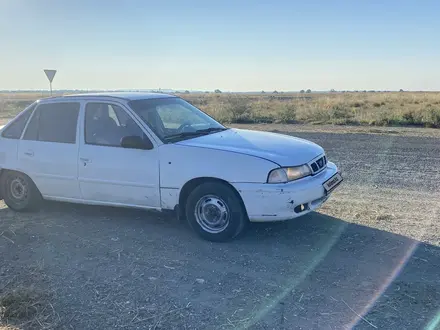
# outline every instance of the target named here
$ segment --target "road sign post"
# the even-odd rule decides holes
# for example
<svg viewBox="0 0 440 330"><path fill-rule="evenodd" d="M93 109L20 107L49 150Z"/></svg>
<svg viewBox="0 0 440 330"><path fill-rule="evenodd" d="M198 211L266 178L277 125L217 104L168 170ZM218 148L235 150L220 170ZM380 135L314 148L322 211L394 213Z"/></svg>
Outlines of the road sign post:
<svg viewBox="0 0 440 330"><path fill-rule="evenodd" d="M45 69L44 71L50 83L50 94L52 97L52 82L57 71L58 70L53 70Z"/></svg>

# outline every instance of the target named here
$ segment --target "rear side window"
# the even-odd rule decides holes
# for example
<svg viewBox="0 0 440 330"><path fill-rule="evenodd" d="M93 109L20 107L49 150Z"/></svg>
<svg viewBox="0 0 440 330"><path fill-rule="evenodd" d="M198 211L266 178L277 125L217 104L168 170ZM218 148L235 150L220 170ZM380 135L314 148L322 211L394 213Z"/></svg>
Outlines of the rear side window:
<svg viewBox="0 0 440 330"><path fill-rule="evenodd" d="M23 137L23 140L37 140L38 138L38 131L39 113L39 109L37 109L34 113L27 127Z"/></svg>
<svg viewBox="0 0 440 330"><path fill-rule="evenodd" d="M24 140L34 140L48 142L64 143L75 144L76 140L77 126L80 104L78 103L51 103L41 105L37 108L28 126L24 136Z"/></svg>
<svg viewBox="0 0 440 330"><path fill-rule="evenodd" d="M36 106L36 104L35 104L30 107L21 113L5 130L2 134L2 137L10 139L18 139L20 138L25 127L32 113Z"/></svg>

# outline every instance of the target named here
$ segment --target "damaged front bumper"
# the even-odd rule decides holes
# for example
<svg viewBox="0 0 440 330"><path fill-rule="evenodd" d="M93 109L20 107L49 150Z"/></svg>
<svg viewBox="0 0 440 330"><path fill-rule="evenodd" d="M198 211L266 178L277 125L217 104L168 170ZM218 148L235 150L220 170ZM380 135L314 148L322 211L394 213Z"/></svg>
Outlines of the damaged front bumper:
<svg viewBox="0 0 440 330"><path fill-rule="evenodd" d="M322 184L338 173L337 166L333 163L329 162L325 170L314 176L310 176L299 180L283 184L253 183L234 183L233 185L237 190L241 196L243 201L250 221L255 222L261 222L280 221L292 219L306 214L320 207L328 198L330 194L324 188Z"/></svg>

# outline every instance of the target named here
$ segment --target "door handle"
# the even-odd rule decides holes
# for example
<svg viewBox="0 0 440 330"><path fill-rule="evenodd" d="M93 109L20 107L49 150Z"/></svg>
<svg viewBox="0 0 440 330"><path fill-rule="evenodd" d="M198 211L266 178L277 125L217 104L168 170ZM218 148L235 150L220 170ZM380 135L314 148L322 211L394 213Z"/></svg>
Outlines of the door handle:
<svg viewBox="0 0 440 330"><path fill-rule="evenodd" d="M80 158L80 161L86 163L91 163L91 160L87 158Z"/></svg>
<svg viewBox="0 0 440 330"><path fill-rule="evenodd" d="M31 157L35 156L34 155L34 152L30 150L23 153L26 154L24 155Z"/></svg>

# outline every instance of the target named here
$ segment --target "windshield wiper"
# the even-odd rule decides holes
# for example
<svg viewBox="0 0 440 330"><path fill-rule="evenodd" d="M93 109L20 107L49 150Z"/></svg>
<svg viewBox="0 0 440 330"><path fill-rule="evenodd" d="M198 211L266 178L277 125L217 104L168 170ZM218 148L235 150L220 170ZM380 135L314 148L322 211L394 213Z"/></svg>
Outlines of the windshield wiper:
<svg viewBox="0 0 440 330"><path fill-rule="evenodd" d="M215 132L218 132L223 131L228 129L226 128L219 128L221 127L214 128L210 127L212 128L202 129L190 132L183 132L175 134L174 134L164 137L164 139L168 141L171 140L183 138L200 136Z"/></svg>
<svg viewBox="0 0 440 330"><path fill-rule="evenodd" d="M203 133L218 132L223 131L228 129L229 128L221 127L210 127L212 128L203 129L195 131L196 132Z"/></svg>

